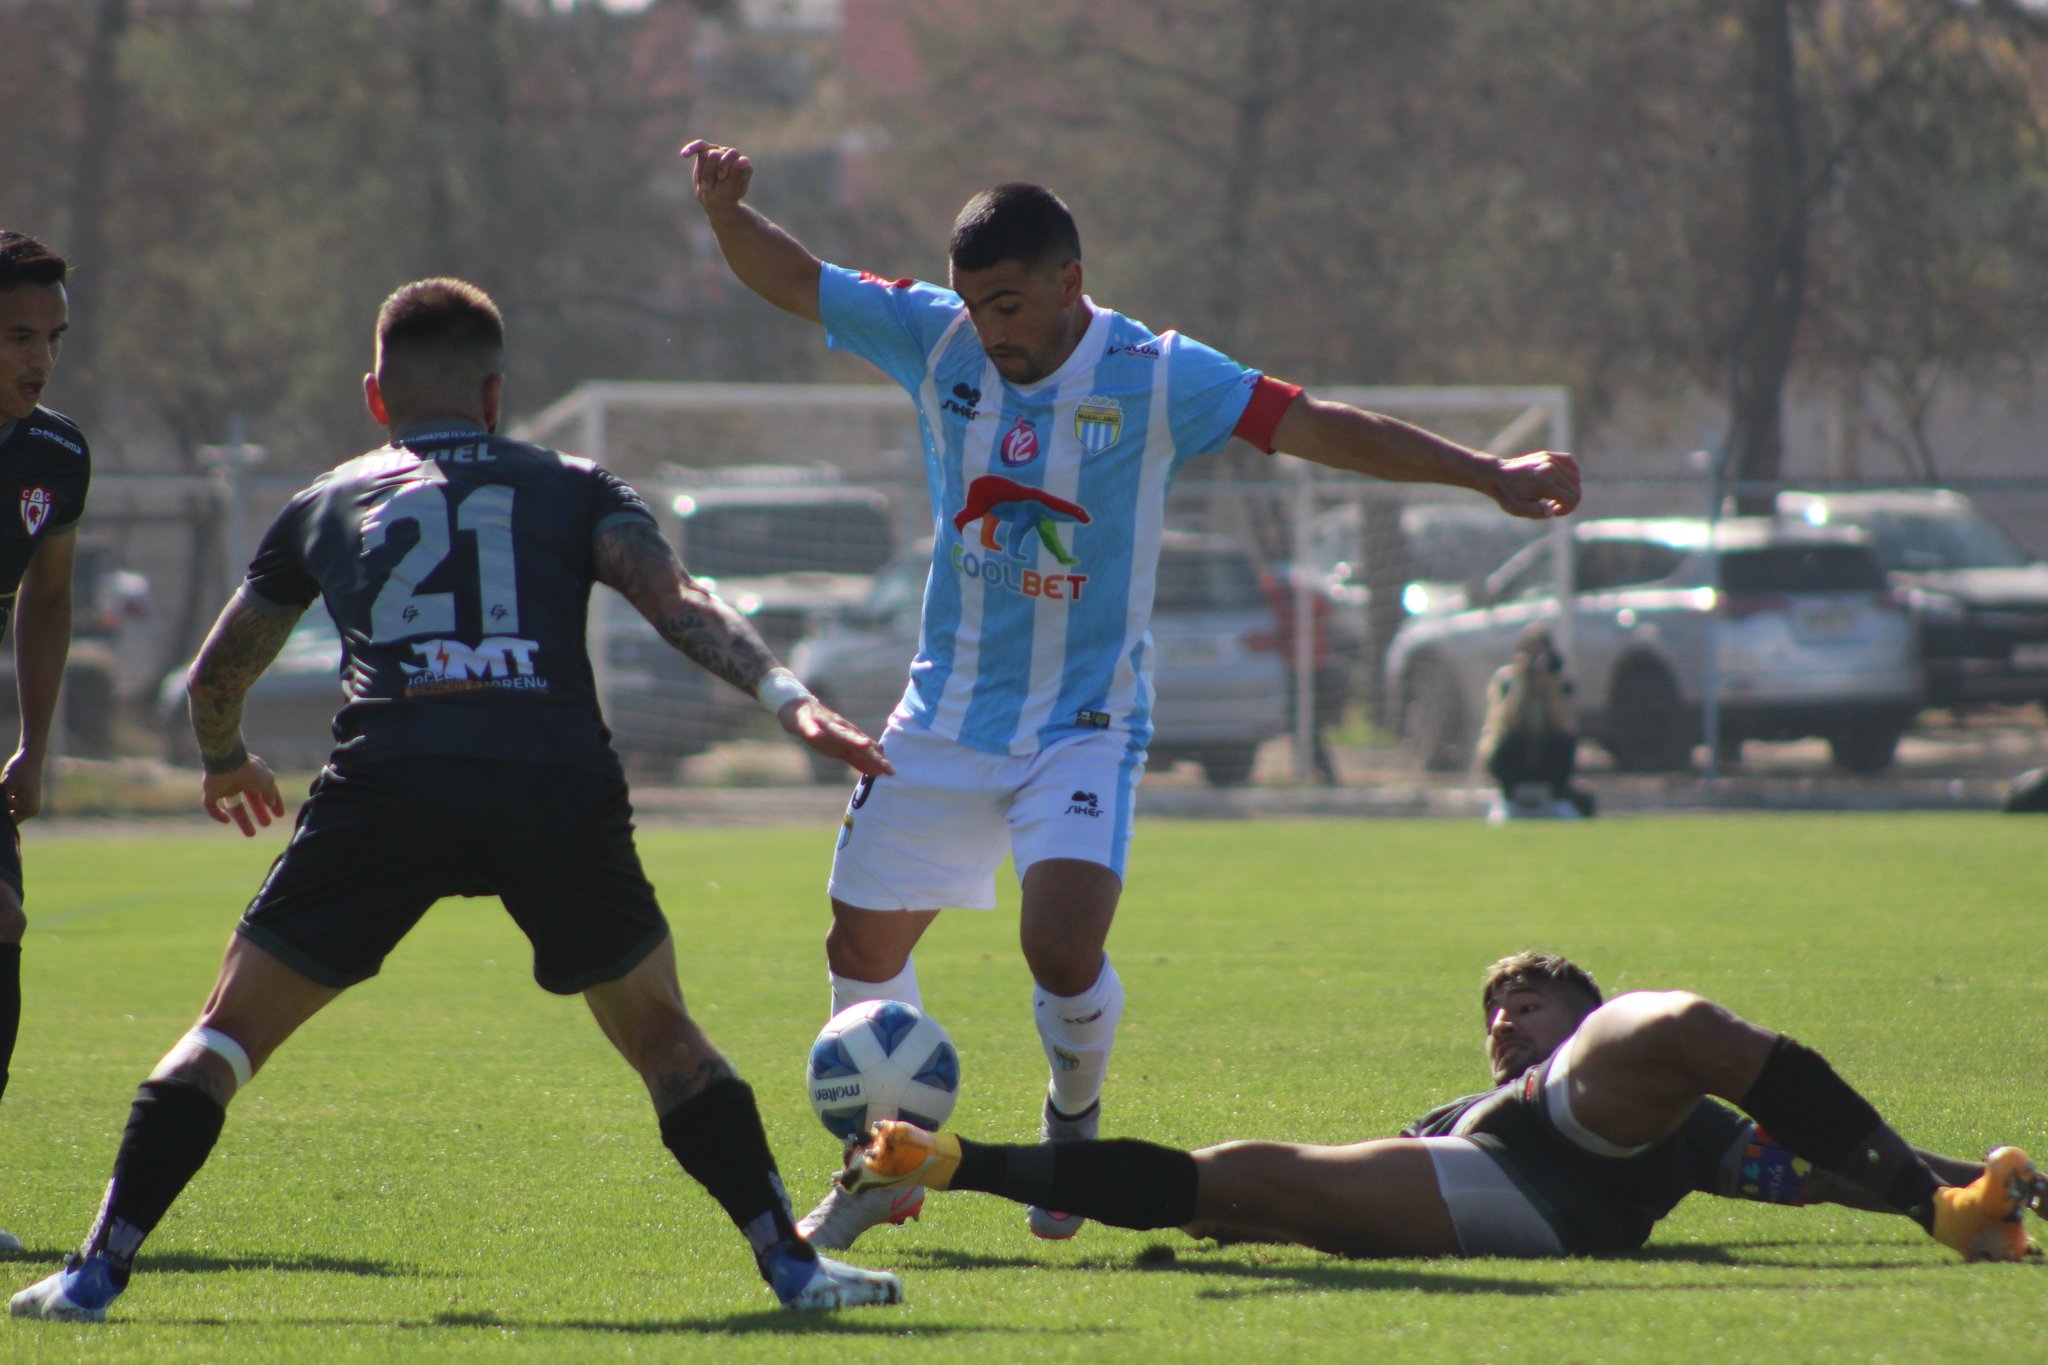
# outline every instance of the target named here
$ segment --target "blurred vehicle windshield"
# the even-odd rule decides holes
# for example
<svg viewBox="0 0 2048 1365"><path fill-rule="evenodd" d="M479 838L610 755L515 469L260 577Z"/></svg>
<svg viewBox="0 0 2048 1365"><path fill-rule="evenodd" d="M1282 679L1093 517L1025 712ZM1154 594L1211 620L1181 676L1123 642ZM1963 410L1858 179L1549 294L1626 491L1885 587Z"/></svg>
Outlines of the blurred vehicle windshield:
<svg viewBox="0 0 2048 1365"><path fill-rule="evenodd" d="M1941 514L1875 513L1858 520L1871 537L1878 558L1887 570L1912 572L1933 570L1987 568L2018 568L2033 560L1992 523L1975 514L1949 515Z"/></svg>
<svg viewBox="0 0 2048 1365"><path fill-rule="evenodd" d="M1218 555L1208 549L1167 545L1162 548L1155 592L1155 610L1165 612L1203 610L1265 610L1269 603L1249 555Z"/></svg>
<svg viewBox="0 0 2048 1365"><path fill-rule="evenodd" d="M685 520L685 562L692 573L712 578L791 573L871 574L888 560L894 547L893 530L885 509L850 502L808 504L699 505Z"/></svg>

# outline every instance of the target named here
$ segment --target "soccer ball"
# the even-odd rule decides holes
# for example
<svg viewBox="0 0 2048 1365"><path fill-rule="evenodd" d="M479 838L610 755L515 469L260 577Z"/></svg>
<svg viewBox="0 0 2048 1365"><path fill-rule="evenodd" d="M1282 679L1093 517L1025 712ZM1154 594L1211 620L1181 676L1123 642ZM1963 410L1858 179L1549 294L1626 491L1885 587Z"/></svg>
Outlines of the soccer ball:
<svg viewBox="0 0 2048 1365"><path fill-rule="evenodd" d="M905 1001L873 1000L854 1005L832 1017L812 1045L807 1068L807 1089L812 1107L827 1129L843 1142L863 1135L874 1120L899 1117L928 1130L937 1129L950 1115L957 1099L959 1080L958 1054L948 1034L936 1021Z"/></svg>

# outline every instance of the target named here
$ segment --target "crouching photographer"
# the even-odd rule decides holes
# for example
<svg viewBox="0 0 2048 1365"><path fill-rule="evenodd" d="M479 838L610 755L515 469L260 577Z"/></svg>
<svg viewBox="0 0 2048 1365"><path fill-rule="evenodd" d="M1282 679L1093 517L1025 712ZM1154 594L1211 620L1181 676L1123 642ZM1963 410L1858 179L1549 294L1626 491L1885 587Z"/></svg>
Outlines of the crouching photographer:
<svg viewBox="0 0 2048 1365"><path fill-rule="evenodd" d="M1495 673L1488 687L1488 707L1478 751L1501 791L1494 818L1503 819L1513 815L1592 816L1595 802L1591 793L1573 786L1578 735L1570 701L1571 685L1561 656L1547 627L1537 624L1525 628L1518 638L1513 658Z"/></svg>

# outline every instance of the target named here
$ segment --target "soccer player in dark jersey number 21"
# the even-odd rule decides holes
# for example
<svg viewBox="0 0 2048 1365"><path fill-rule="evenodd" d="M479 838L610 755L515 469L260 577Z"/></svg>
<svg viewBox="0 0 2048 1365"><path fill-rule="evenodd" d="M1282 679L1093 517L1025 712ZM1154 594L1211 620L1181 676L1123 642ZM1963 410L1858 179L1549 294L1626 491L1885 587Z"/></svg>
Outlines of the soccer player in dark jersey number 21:
<svg viewBox="0 0 2048 1365"><path fill-rule="evenodd" d="M1564 516L1579 503L1580 475L1570 455L1545 450L1502 459L1386 416L1317 398L1173 331L1157 332L1086 297L1078 231L1064 204L1040 185L1004 184L972 196L953 224L949 288L829 266L744 202L753 167L735 148L689 143L699 203L735 276L771 304L825 327L827 343L867 358L906 390L919 414L935 541L918 653L881 741L898 774L858 788L845 814L829 884L833 921L826 940L834 1012L868 999L920 1000L912 949L942 908L993 908L995 870L1008 853L1021 884L1020 940L1032 980L1031 1010L1049 1069L1040 1134L1053 1143L1096 1135L1102 1086L1125 996L1105 947L1118 902L1152 725L1149 620L1170 488L1180 468L1238 438L1355 475L1467 487L1522 518ZM817 1247L840 1250L871 1227L917 1216L920 1193L911 1187L855 1198L835 1189L799 1225ZM1039 1238L1072 1237L1082 1221L1057 1208L1032 1207L1026 1223Z"/></svg>
<svg viewBox="0 0 2048 1365"><path fill-rule="evenodd" d="M22 942L26 926L18 824L41 810L43 772L70 640L72 573L79 524L91 476L86 438L74 422L40 405L69 326L66 261L31 236L0 229L0 500L0 633L13 616L19 743L0 774L0 993L0 1095L4 1095L20 1020ZM18 1250L20 1244L10 1233L0 1232L0 1250Z"/></svg>
<svg viewBox="0 0 2048 1365"><path fill-rule="evenodd" d="M345 639L345 702L335 721L336 748L301 811L295 832L237 926L199 1023L168 1052L137 1093L98 1217L63 1269L12 1297L15 1316L97 1321L128 1282L139 1247L210 1154L232 1098L292 1032L347 987L374 975L389 952L439 897L496 895L532 943L534 977L549 992L582 994L602 1029L646 1083L663 1142L741 1229L772 1292L789 1309L899 1302L898 1279L824 1259L799 1237L749 1089L683 1007L670 932L636 856L625 777L600 720L584 633L594 582L621 591L678 651L760 700L790 734L866 776L890 771L874 740L812 697L741 616L689 576L633 489L590 461L498 437L505 333L496 305L473 285L441 278L396 290L380 309L366 403L390 442L331 470L294 497L267 532L243 584L217 620L188 677L208 815L250 834L284 812L274 776L241 738L242 699L309 606L320 599Z"/></svg>

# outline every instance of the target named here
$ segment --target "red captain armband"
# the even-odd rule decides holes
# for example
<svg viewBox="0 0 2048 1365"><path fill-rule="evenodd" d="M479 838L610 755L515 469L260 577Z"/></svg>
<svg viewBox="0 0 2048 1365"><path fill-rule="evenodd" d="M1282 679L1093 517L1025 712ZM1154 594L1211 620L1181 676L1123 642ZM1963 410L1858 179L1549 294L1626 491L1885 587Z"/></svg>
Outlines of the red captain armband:
<svg viewBox="0 0 2048 1365"><path fill-rule="evenodd" d="M868 271L863 270L858 273L859 282L866 283L880 284L897 289L908 289L914 286L916 281L909 277L890 280Z"/></svg>
<svg viewBox="0 0 2048 1365"><path fill-rule="evenodd" d="M1304 392L1303 387L1261 375L1254 384L1251 396L1232 433L1268 454L1274 453L1273 436L1279 422L1286 411Z"/></svg>

